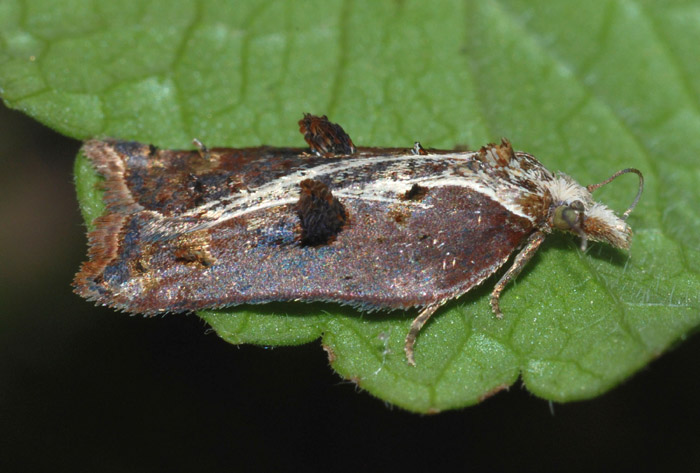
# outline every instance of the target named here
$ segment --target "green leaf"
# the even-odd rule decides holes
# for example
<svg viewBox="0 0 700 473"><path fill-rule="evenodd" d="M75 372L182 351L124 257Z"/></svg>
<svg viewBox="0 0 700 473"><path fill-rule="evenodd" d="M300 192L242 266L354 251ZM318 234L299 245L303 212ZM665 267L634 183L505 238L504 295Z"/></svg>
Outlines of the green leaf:
<svg viewBox="0 0 700 473"><path fill-rule="evenodd" d="M411 146L415 139L430 147L479 146L507 135L517 148L533 153L550 169L564 171L585 184L600 181L618 169L635 166L645 173L647 190L629 221L636 232L629 255L598 244L582 255L574 238L554 234L502 299L503 321L492 317L486 300L494 279L440 310L418 337L415 369L404 361L403 339L415 312L362 313L332 304L273 304L200 314L222 337L230 342L281 345L307 343L321 337L333 369L379 398L413 411L428 412L467 406L514 383L520 374L528 390L546 399L565 401L594 397L615 385L692 331L700 321L700 158L700 63L696 59L700 37L700 11L693 0L668 3L635 1L554 2L526 0L427 2L328 1L303 2L215 1L6 0L0 4L0 91L7 104L72 137L111 136L154 143L164 147L190 147L192 137L217 146L304 145L295 125L302 112L324 113L343 125L358 145ZM79 199L88 222L103 209L93 172L80 156L76 164ZM637 183L629 176L597 192L601 200L621 211L632 201Z"/></svg>

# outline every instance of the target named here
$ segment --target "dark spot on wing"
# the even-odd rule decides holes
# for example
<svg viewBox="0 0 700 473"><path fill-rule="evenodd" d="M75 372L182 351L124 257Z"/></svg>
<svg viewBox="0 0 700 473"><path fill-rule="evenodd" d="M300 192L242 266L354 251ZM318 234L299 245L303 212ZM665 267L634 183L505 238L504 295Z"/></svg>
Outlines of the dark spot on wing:
<svg viewBox="0 0 700 473"><path fill-rule="evenodd" d="M340 232L347 219L346 210L340 201L333 196L329 188L323 183L317 180L307 179L300 182L300 197L295 206L296 213L299 218L301 227L301 244L307 246L315 246L327 244Z"/></svg>
<svg viewBox="0 0 700 473"><path fill-rule="evenodd" d="M428 188L421 186L417 184L413 184L413 186L407 191L406 191L402 197L404 201L405 200L419 201L423 199L429 190Z"/></svg>
<svg viewBox="0 0 700 473"><path fill-rule="evenodd" d="M193 205L198 206L204 203L204 197L207 187L204 183L202 179L198 176L194 174L190 173L188 177L188 188L190 192L193 199Z"/></svg>

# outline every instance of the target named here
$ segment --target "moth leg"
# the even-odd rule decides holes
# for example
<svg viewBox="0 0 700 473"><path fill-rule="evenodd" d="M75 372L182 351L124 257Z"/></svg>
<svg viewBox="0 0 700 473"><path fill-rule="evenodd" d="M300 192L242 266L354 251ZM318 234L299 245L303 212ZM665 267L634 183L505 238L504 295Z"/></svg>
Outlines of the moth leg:
<svg viewBox="0 0 700 473"><path fill-rule="evenodd" d="M404 348L406 357L409 365L416 366L414 358L414 347L417 335L427 321L440 306L442 304L435 304L424 308L412 322L411 326L405 340L405 344Z"/></svg>
<svg viewBox="0 0 700 473"><path fill-rule="evenodd" d="M525 246L517 255L513 263L496 285L493 290L490 297L490 304L493 312L497 318L502 318L503 315L500 309L500 296L506 285L518 275L537 250L545 238L545 233L541 231L537 231L529 237Z"/></svg>

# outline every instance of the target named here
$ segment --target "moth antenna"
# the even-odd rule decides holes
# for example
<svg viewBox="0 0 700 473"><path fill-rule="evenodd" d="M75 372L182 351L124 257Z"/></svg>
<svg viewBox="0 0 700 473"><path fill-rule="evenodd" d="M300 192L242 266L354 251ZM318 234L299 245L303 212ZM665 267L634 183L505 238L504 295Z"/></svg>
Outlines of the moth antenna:
<svg viewBox="0 0 700 473"><path fill-rule="evenodd" d="M200 157L204 159L209 160L210 158L210 154L209 150L201 141L196 138L193 139L193 143L196 147L197 146Z"/></svg>
<svg viewBox="0 0 700 473"><path fill-rule="evenodd" d="M622 215L622 219L626 220L638 203L641 197L644 185L644 181L643 174L638 169L632 168L626 168L615 173L610 177L604 181L600 183L586 186L587 190L592 193L599 188L609 183L618 177L623 174L630 173L636 173L639 177L639 187L638 192L633 202L630 206Z"/></svg>

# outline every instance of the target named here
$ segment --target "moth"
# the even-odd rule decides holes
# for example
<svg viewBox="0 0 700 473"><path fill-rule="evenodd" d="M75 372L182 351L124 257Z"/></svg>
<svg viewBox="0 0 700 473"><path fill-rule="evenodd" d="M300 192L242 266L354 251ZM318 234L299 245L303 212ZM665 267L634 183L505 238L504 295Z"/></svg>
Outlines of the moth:
<svg viewBox="0 0 700 473"><path fill-rule="evenodd" d="M641 198L644 176L638 169L622 169L603 182L583 187L566 174L549 172L533 155L514 151L507 139L474 151L424 149L418 142L409 148L357 148L342 127L322 117L305 114L299 125L309 148L260 147L236 149L207 147L198 142L199 150L175 151L140 143L114 140L91 140L81 149L103 178L105 213L94 221L94 230L89 233L89 257L74 279L75 292L87 299L123 311L149 315L280 301L326 301L348 304L363 310L420 308L405 339L405 358L414 366L414 345L419 331L434 312L447 301L464 294L494 274L515 255L491 292L490 303L496 317L502 317L498 299L508 283L516 277L550 232L559 229L579 236L583 251L589 239L628 249L632 233L625 220ZM639 190L631 206L620 217L604 205L593 200L592 192L626 172L639 175Z"/></svg>

